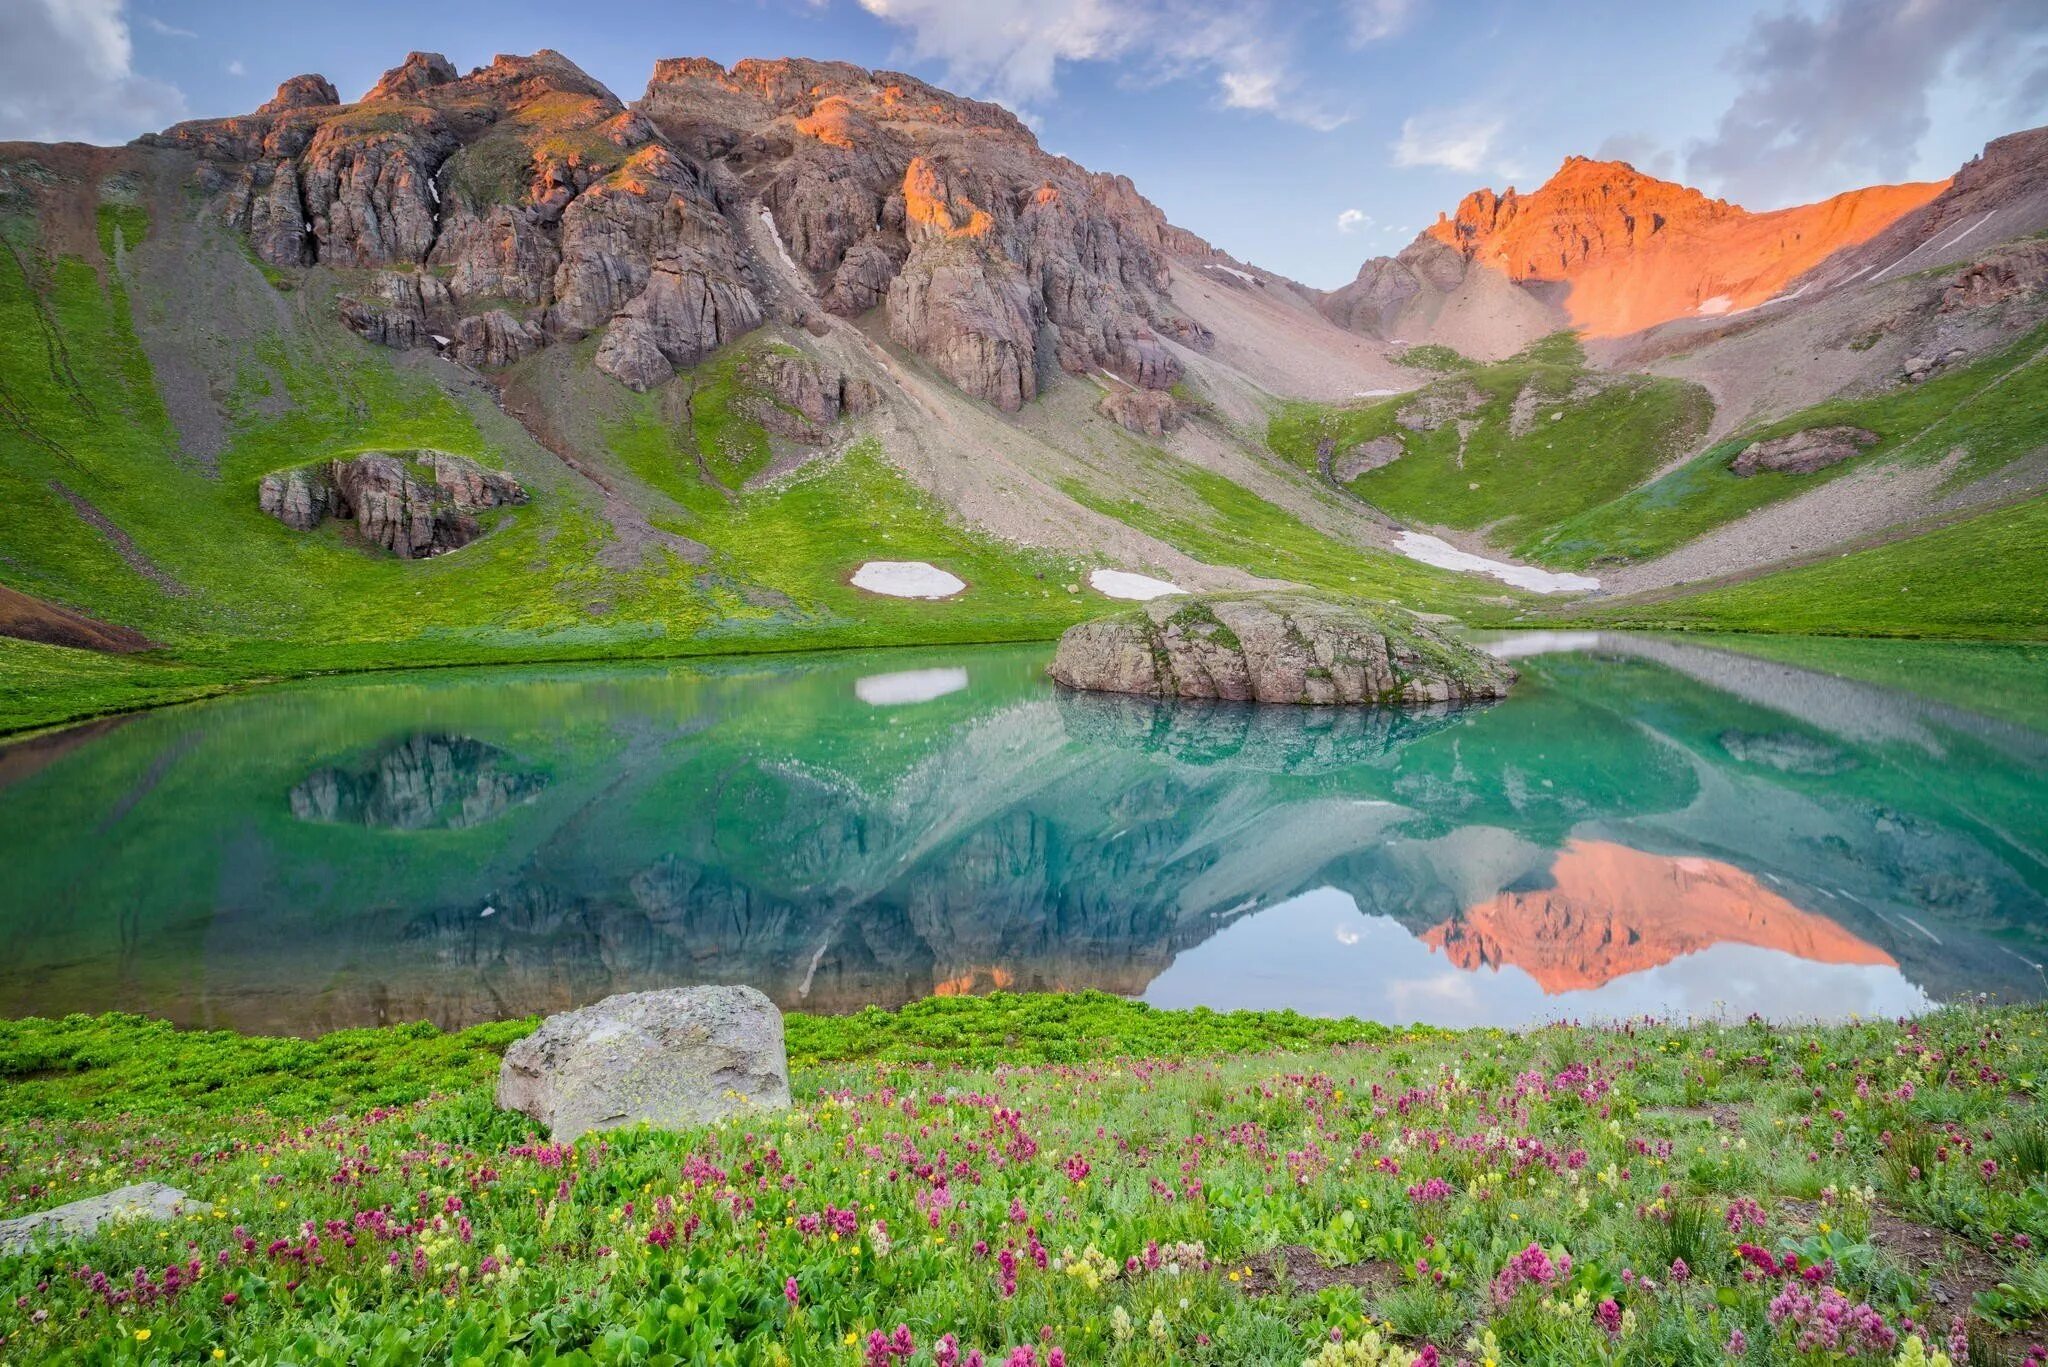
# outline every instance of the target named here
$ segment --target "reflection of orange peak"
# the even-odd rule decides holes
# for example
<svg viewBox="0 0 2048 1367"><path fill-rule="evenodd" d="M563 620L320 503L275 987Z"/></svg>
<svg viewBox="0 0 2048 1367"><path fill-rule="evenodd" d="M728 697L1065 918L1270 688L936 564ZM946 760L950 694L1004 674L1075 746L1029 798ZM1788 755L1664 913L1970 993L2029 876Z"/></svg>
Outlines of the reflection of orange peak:
<svg viewBox="0 0 2048 1367"><path fill-rule="evenodd" d="M1776 949L1805 960L1823 963L1892 966L1896 961L1824 917L1804 911L1759 884L1753 875L1728 864L1708 859L1652 855L1607 842L1573 840L1552 865L1553 887L1541 891L1499 894L1426 931L1420 938L1464 970L1513 965L1529 973L1547 995L1595 987L1622 975L1653 968L1722 942Z"/></svg>
<svg viewBox="0 0 2048 1367"><path fill-rule="evenodd" d="M1481 190L1466 196L1453 216L1441 218L1426 234L1518 282L1560 282L1570 287L1563 302L1573 324L1595 336L1622 335L1682 316L1712 316L1746 309L1776 297L1794 280L1837 251L1863 242L1946 188L1948 181L1868 187L1813 204L1758 214L1640 172L1626 163L1572 157L1541 188L1527 194Z"/></svg>
<svg viewBox="0 0 2048 1367"><path fill-rule="evenodd" d="M1013 978L1007 969L999 967L969 968L954 977L935 983L932 990L934 996L966 996L991 991L1006 991L1012 986Z"/></svg>

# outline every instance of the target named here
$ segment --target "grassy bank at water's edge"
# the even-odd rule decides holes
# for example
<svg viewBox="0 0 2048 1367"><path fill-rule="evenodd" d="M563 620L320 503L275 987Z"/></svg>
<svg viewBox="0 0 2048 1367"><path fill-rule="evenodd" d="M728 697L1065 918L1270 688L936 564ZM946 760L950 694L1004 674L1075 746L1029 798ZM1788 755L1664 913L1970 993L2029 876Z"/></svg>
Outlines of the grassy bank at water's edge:
<svg viewBox="0 0 2048 1367"><path fill-rule="evenodd" d="M0 1023L0 1203L26 1211L142 1179L175 1182L200 1204L168 1225L134 1224L0 1261L0 1361L689 1362L894 1364L1435 1363L1939 1363L2017 1361L2048 1310L2048 1110L2041 1098L2047 1018L2039 1008L1951 1008L1918 1021L1811 1027L1723 1024L1449 1032L1268 1015L1159 1012L1102 995L933 1000L896 1014L788 1018L796 1106L687 1132L619 1131L558 1147L489 1103L498 1054L528 1022L448 1034L405 1026L298 1041L180 1033L130 1016Z"/></svg>

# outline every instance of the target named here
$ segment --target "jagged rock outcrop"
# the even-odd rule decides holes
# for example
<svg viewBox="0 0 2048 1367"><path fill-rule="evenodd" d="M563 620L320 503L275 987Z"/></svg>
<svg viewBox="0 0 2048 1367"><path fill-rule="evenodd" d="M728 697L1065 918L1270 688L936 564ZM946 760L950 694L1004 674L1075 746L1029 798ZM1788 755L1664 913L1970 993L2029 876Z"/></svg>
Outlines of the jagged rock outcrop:
<svg viewBox="0 0 2048 1367"><path fill-rule="evenodd" d="M760 324L772 309L738 220L764 209L817 296L785 305L786 320L819 322L818 307L850 316L885 306L891 334L965 390L1009 410L1036 395L1042 366L1111 371L1142 389L1170 389L1180 370L1164 338L1202 347L1208 335L1167 303L1169 257L1208 247L1169 224L1124 178L1091 174L1041 150L1024 124L1000 107L951 95L904 76L831 63L662 61L633 109L557 53L546 50L461 74L439 54L414 53L349 106L322 77L295 77L253 116L185 123L146 140L199 154L199 179L264 261L287 268L320 263L392 273L344 293L343 320L372 340L403 348L452 337L459 360L501 367L546 344L605 331L595 362L626 385L644 391Z"/></svg>
<svg viewBox="0 0 2048 1367"><path fill-rule="evenodd" d="M316 74L302 74L288 79L280 84L274 97L259 107L256 113L260 115L274 115L297 109L318 108L339 105L340 98L335 86L326 77Z"/></svg>
<svg viewBox="0 0 2048 1367"><path fill-rule="evenodd" d="M1504 697L1517 676L1506 664L1438 632L1403 609L1324 601L1301 594L1161 598L1132 611L1077 624L1062 635L1049 673L1069 688L1146 696L1317 705L1356 704L1417 705Z"/></svg>
<svg viewBox="0 0 2048 1367"><path fill-rule="evenodd" d="M1098 411L1130 432L1156 439L1163 437L1179 427L1182 419L1181 410L1172 395L1161 390L1129 389L1117 387L1106 393L1098 403Z"/></svg>
<svg viewBox="0 0 2048 1367"><path fill-rule="evenodd" d="M729 70L691 60L659 63L640 108L675 140L733 171L766 206L793 260L810 275L826 308L849 316L886 306L892 334L969 392L1010 409L1036 394L1040 328L1048 329L1055 363L1075 374L1102 366L1143 387L1168 388L1179 372L1160 334L1203 346L1207 334L1166 303L1167 258L1181 248L1207 247L1178 232L1122 178L1092 174L1043 152L1021 122L997 106L953 96L907 76L818 61L742 62Z"/></svg>
<svg viewBox="0 0 2048 1367"><path fill-rule="evenodd" d="M481 529L473 513L485 508L525 503L529 496L518 482L466 458L439 452L392 453L371 452L325 464L270 473L259 484L259 508L298 531L311 530L329 517L355 521L362 538L403 558L422 558L460 548L476 538Z"/></svg>
<svg viewBox="0 0 2048 1367"><path fill-rule="evenodd" d="M454 308L454 297L446 282L428 271L386 271L374 274L370 290L360 295L342 295L337 298L338 313L343 324L373 342L399 349L436 343L452 334L455 325L448 321Z"/></svg>
<svg viewBox="0 0 2048 1367"><path fill-rule="evenodd" d="M2048 288L2048 240L2032 238L2006 244L1958 272L1944 289L1940 307L1943 313L1968 312L1997 306L2013 299L2030 297Z"/></svg>
<svg viewBox="0 0 2048 1367"><path fill-rule="evenodd" d="M457 359L472 365L491 368L507 366L539 349L544 343L544 335L536 323L516 317L506 309L495 309L486 313L461 319L456 326L453 349Z"/></svg>
<svg viewBox="0 0 2048 1367"><path fill-rule="evenodd" d="M1751 443L1738 453L1728 467L1737 476L1746 477L1762 472L1808 474L1842 463L1879 441L1876 433L1851 426L1829 426L1807 429L1780 437Z"/></svg>

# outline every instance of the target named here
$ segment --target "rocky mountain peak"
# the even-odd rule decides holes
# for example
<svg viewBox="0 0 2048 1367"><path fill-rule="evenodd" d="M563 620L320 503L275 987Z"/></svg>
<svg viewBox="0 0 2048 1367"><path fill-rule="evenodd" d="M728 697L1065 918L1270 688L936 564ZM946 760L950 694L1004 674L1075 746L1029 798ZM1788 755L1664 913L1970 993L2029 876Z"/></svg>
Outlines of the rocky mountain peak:
<svg viewBox="0 0 2048 1367"><path fill-rule="evenodd" d="M414 51L398 66L387 71L362 98L365 103L410 99L429 89L456 81L459 75L451 62L442 54Z"/></svg>
<svg viewBox="0 0 2048 1367"><path fill-rule="evenodd" d="M1343 327L1391 338L1441 341L1484 359L1503 357L1546 332L1568 326L1594 337L1629 335L1679 318L1721 316L1771 301L1828 257L1869 240L1943 191L1945 183L1869 187L1810 205L1761 214L1643 172L1626 162L1571 156L1535 191L1480 189L1466 196L1397 257L1369 260L1352 283L1322 298L1322 312Z"/></svg>
<svg viewBox="0 0 2048 1367"><path fill-rule="evenodd" d="M338 105L340 100L336 87L324 76L317 74L302 74L291 78L280 84L274 97L256 110L258 115L274 115L297 109L317 108Z"/></svg>
<svg viewBox="0 0 2048 1367"><path fill-rule="evenodd" d="M663 59L631 108L560 53L546 49L460 74L441 54L413 52L355 105L341 105L320 77L296 78L254 116L185 123L147 141L197 154L199 180L265 261L284 268L321 264L376 273L340 300L347 325L391 346L444 345L461 360L488 368L513 363L539 346L605 331L595 363L633 388L647 389L762 321L777 290L747 244L748 225L765 213L804 281L792 317L815 304L847 316L884 308L891 334L968 392L1010 410L1035 396L1042 355L1073 374L1107 369L1142 389L1170 389L1181 373L1167 340L1205 347L1209 335L1168 302L1169 256L1208 252L1120 177L1096 174L1045 152L1014 114L898 73L806 60Z"/></svg>

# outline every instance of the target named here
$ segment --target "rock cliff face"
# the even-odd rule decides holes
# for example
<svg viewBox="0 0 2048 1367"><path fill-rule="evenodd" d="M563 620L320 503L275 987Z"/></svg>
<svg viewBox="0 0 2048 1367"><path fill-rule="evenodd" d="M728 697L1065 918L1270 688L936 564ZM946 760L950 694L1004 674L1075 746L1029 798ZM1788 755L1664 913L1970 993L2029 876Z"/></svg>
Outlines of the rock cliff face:
<svg viewBox="0 0 2048 1367"><path fill-rule="evenodd" d="M1629 334L1672 319L1733 313L1771 300L1828 257L1867 240L1945 191L1948 182L1869 187L1809 205L1760 214L1640 172L1625 163L1571 157L1545 185L1528 194L1481 189L1469 195L1397 257L1368 260L1356 280L1322 300L1324 313L1345 327L1387 335L1405 323L1425 329L1475 270L1497 274L1557 310L1557 319L1596 337Z"/></svg>
<svg viewBox="0 0 2048 1367"><path fill-rule="evenodd" d="M1515 680L1515 672L1494 658L1441 635L1403 610L1324 602L1298 595L1161 598L1133 611L1078 624L1062 635L1050 672L1056 681L1070 688L1145 696L1316 705L1353 704L1418 705L1503 697Z"/></svg>
<svg viewBox="0 0 2048 1367"><path fill-rule="evenodd" d="M437 345L470 366L501 368L550 343L604 331L595 364L640 391L758 325L777 305L775 289L749 255L740 215L765 214L816 298L779 301L793 319L819 307L849 316L884 307L890 334L968 392L1012 411L1034 396L1048 366L1078 373L1107 368L1141 389L1169 389L1181 372L1162 336L1200 347L1209 336L1166 302L1169 256L1207 247L1169 224L1125 179L1092 173L1043 151L1012 114L894 74L808 61L743 62L729 70L701 58L660 61L641 101L631 108L561 55L547 50L461 74L442 56L415 52L351 105L322 76L295 76L253 115L185 123L145 140L198 154L198 179L263 260L286 269L322 264L365 273L341 300L342 321L371 340L397 347Z"/></svg>

